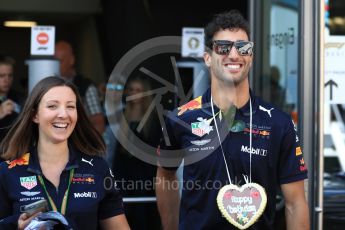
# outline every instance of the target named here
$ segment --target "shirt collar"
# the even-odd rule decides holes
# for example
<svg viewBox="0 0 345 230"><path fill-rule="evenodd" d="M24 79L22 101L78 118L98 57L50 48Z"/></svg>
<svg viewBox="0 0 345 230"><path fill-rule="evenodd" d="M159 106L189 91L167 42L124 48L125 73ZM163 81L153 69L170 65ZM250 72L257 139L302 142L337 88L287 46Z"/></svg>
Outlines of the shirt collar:
<svg viewBox="0 0 345 230"><path fill-rule="evenodd" d="M37 150L37 146L35 146L30 149L30 155L29 162L28 166L27 171L32 172L36 174L42 174L42 171L39 163ZM67 171L73 168L78 168L79 166L78 156L80 153L71 145L69 145L69 160L64 170Z"/></svg>
<svg viewBox="0 0 345 230"><path fill-rule="evenodd" d="M203 94L202 99L202 107L203 111L211 116L212 116L211 101L211 88L210 88ZM251 89L249 90L252 106L252 113L255 114L258 109L259 105L258 100L253 91ZM250 116L250 100L248 100L246 104L242 107L236 110L243 116ZM216 114L219 110L219 108L215 105L213 103L215 112Z"/></svg>
<svg viewBox="0 0 345 230"><path fill-rule="evenodd" d="M250 96L250 100L248 100L246 104L238 110L243 116L250 116L250 103L253 103L252 104L252 113L255 114L259 107L258 99L257 98L251 89L249 90ZM251 102L249 101L251 100Z"/></svg>

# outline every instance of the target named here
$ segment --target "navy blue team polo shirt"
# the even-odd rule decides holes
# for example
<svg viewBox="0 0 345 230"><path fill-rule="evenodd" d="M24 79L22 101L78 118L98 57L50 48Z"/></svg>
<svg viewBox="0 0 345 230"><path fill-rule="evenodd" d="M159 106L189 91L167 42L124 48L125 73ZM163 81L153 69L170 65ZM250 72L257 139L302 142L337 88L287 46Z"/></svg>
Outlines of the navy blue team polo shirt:
<svg viewBox="0 0 345 230"><path fill-rule="evenodd" d="M70 174L70 170L74 168L74 175L71 182L65 217L74 229L98 229L99 220L109 218L124 213L122 198L118 190L114 181L113 175L105 160L100 157L87 155L79 152L70 146L70 152L69 161L61 175L59 187L57 188L43 176L45 186L59 211L60 209L62 200L68 185ZM49 200L37 176L43 174L39 164L36 148L32 148L30 152L17 159L10 162L2 162L0 165L0 220L0 228L16 229L17 221L23 206L34 202L41 199Z"/></svg>
<svg viewBox="0 0 345 230"><path fill-rule="evenodd" d="M250 101L244 106L236 111L234 122L243 126L232 126L230 131L225 119L220 117L219 109L214 105L214 109L226 160L229 167L230 175L233 184L241 185L245 183L243 175L250 176L250 160L252 182L257 183L264 187L267 194L267 206L262 216L248 229L272 229L275 215L275 199L278 186L284 184L306 179L307 172L295 127L289 115L281 111L277 108L263 101L250 91L252 107L252 149L249 145L250 121ZM194 156L203 155L202 159L193 163L184 166L183 172L182 191L179 220L179 229L236 229L224 218L218 209L216 199L218 192L222 186L229 184L223 156L220 146L215 126L210 103L211 93L210 88L205 94L170 113L166 121L166 127L171 145L167 145L162 137L160 148L160 158L168 157L169 152L164 153L164 149L184 149L184 159L194 154ZM172 170L177 168L166 168Z"/></svg>

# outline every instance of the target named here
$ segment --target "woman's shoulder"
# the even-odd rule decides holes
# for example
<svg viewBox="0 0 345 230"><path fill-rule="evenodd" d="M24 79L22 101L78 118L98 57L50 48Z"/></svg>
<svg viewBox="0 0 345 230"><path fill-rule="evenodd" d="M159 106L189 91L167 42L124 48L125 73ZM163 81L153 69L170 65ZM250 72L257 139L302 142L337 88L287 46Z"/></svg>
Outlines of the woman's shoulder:
<svg viewBox="0 0 345 230"><path fill-rule="evenodd" d="M21 176L26 174L28 165L29 165L29 159L30 155L31 154L27 153L23 155L17 158L18 159L4 161L0 162L0 181L5 184L4 180L5 181L13 180L13 178L18 178Z"/></svg>

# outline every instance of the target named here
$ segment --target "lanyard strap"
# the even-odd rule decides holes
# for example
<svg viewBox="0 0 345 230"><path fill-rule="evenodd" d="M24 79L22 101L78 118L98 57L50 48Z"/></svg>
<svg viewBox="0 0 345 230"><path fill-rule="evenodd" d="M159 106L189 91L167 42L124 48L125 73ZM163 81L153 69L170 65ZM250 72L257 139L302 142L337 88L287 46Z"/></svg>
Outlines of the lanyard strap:
<svg viewBox="0 0 345 230"><path fill-rule="evenodd" d="M69 180L68 185L63 198L60 210L60 212L57 208L53 200L49 194L46 188L46 186L44 182L43 177L40 175L38 175L38 176L40 183L44 189L45 192L48 198L48 201L50 205L52 210L54 211L58 211L62 214L65 215L67 206L67 202L69 193L70 187L74 173L74 168L70 170Z"/></svg>
<svg viewBox="0 0 345 230"><path fill-rule="evenodd" d="M221 141L219 132L217 123L216 118L215 111L214 113L213 99L211 94L211 106L213 118L217 134L217 135L219 142L220 146L224 161L226 169L227 174L229 181L230 184L232 184L232 182L230 174L224 152L222 145L222 141ZM219 114L221 114L220 110L219 109Z"/></svg>
<svg viewBox="0 0 345 230"><path fill-rule="evenodd" d="M213 118L215 125L216 130L220 146L224 161L228 178L229 179L229 183L232 184L232 182L228 166L223 148L222 143L220 136L216 119L216 115L214 111L213 98L211 93L211 106ZM243 175L246 182L247 183L251 183L251 179L252 163L252 105L251 96L250 99L250 118L249 137L249 145L250 149L249 153L250 157L250 164L249 171L250 169L249 176L249 182L248 180L248 176Z"/></svg>

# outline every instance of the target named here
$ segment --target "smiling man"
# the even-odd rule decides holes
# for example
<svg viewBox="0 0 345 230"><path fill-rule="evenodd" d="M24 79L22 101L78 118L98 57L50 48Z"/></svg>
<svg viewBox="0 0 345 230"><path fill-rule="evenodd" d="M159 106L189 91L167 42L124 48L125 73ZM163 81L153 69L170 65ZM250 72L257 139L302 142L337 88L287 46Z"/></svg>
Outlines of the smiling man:
<svg viewBox="0 0 345 230"><path fill-rule="evenodd" d="M207 49L204 55L204 60L209 69L211 77L211 87L198 100L198 106L182 113L177 109L167 117L166 126L170 146L163 139L160 146L159 163L162 166L158 168L156 190L158 205L164 229L178 229L274 229L275 207L275 199L277 192L277 187L281 187L286 203L286 216L288 229L301 230L309 229L309 213L304 190L304 181L307 177L307 171L304 165L303 156L293 122L289 116L277 108L255 96L249 85L248 74L254 58L253 51L254 43L250 41L248 23L238 11L233 10L215 16L205 29L205 41ZM179 160L184 160L182 194L180 198L176 184L176 167L166 167L163 159L173 152L163 150L185 150L185 154ZM197 162L186 164L186 160L192 155L205 155ZM209 154L205 154L205 150L212 150Z"/></svg>

